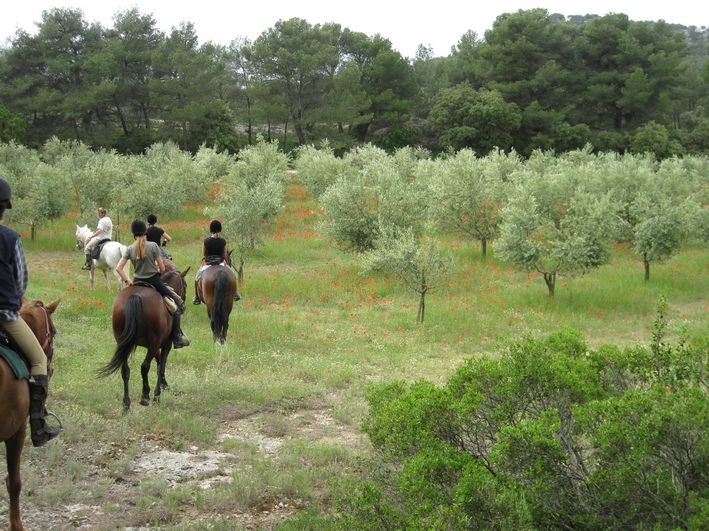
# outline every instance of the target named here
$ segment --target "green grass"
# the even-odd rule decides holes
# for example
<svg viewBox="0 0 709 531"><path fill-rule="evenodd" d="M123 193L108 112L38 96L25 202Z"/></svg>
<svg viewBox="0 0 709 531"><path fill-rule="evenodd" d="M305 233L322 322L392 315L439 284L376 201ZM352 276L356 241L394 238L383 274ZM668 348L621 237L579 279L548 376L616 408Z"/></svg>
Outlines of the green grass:
<svg viewBox="0 0 709 531"><path fill-rule="evenodd" d="M139 406L141 347L131 360L132 413L124 415L121 408L122 386L120 375L98 380L96 370L109 361L115 347L111 326L111 305L116 292L106 290L101 279L91 292L87 273L80 270L84 255L74 248L75 219L67 218L42 227L36 242L23 238L30 271L29 299L62 300L54 318L58 333L49 408L61 416L66 427L64 435L46 448L25 451L27 487L22 499L44 504L60 513L62 505L85 499L102 506L107 519L127 525L147 523L184 529L234 529L216 515L236 511L258 512L274 500L298 500L300 512L284 524L284 528L327 528L322 520L336 480L351 472L357 453L367 451L366 445L338 440L337 433L312 432L318 412L327 408L335 422L355 434L367 409L363 397L368 384L395 379L445 381L465 358L498 351L509 341L527 334L544 335L568 325L580 331L591 348L607 342L622 346L648 342L658 298L666 295L671 335L686 327L691 334L709 335L705 295L709 290L708 258L704 247L688 247L667 263L652 265L650 281L644 283L642 264L625 249L614 250L611 264L578 278L559 277L555 298L549 298L542 277L517 272L494 258L494 246L484 261L476 243L447 242L457 258L456 268L427 299L425 323L416 324L417 294L406 292L393 278L361 275L355 258L341 252L314 233L317 212L311 199L294 187L287 208L264 247L247 256L241 302L234 304L226 346L214 346L204 306L188 306L182 329L192 340L192 346L170 353L167 370L169 386L158 408ZM158 481L143 478L118 490L136 507L124 516L121 503L113 503L119 479L130 476L132 459L151 441L163 448L186 452L193 446L231 453L235 461L234 482L203 491L196 487L170 489ZM202 205L189 205L182 218L161 223L175 240L169 249L179 270L192 265L188 287L198 266L206 223ZM220 439L220 434L237 419L257 419L260 435L283 440L278 459L265 455L252 443ZM39 472L50 457L53 464L49 477ZM150 372L150 387L156 383L155 365ZM204 527L204 518L213 520L213 527Z"/></svg>

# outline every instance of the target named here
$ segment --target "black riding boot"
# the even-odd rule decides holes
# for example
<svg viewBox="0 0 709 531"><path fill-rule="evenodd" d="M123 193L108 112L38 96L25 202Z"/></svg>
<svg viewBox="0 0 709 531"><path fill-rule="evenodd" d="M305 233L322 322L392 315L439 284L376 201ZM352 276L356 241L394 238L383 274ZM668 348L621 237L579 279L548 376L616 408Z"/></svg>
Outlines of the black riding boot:
<svg viewBox="0 0 709 531"><path fill-rule="evenodd" d="M195 291L195 295L192 301L192 305L197 305L201 304L201 301L199 297L198 290L198 281L195 281L194 286Z"/></svg>
<svg viewBox="0 0 709 531"><path fill-rule="evenodd" d="M84 265L83 265L81 269L84 270L90 270L91 268L92 263L92 259L90 254L86 255L86 261Z"/></svg>
<svg viewBox="0 0 709 531"><path fill-rule="evenodd" d="M172 338L173 340L173 348L178 349L187 346L191 344L190 340L185 336L183 336L181 329L181 313L178 311L173 314Z"/></svg>
<svg viewBox="0 0 709 531"><path fill-rule="evenodd" d="M60 434L62 427L46 424L46 413L45 404L48 393L48 379L47 375L32 376L29 381L30 389L30 426L32 443L36 447L42 446Z"/></svg>

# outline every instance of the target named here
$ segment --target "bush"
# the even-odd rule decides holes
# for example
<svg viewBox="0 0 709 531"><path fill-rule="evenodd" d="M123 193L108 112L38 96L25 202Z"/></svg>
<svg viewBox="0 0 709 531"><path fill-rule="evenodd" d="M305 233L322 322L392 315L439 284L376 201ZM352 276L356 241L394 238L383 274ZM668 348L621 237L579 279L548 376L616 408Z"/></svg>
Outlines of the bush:
<svg viewBox="0 0 709 531"><path fill-rule="evenodd" d="M624 350L608 345L590 351L578 333L570 328L541 339L529 337L511 345L497 357L470 358L442 388L424 380L410 385L398 382L373 387L367 395L370 411L363 426L377 452L364 482L350 487L349 496L341 501L342 521L354 529L375 529L377 522L389 529L583 529L701 529L709 507L709 451L704 443L709 435L709 403L706 392L707 340L665 342L665 305L661 301L650 348L633 347Z"/></svg>

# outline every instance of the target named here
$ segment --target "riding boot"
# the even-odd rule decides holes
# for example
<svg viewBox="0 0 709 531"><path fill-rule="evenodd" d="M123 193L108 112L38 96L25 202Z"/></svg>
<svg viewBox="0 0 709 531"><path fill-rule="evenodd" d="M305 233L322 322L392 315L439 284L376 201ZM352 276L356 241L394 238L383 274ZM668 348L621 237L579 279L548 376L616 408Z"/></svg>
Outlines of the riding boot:
<svg viewBox="0 0 709 531"><path fill-rule="evenodd" d="M234 297L234 301L240 301L242 298L238 291L236 291Z"/></svg>
<svg viewBox="0 0 709 531"><path fill-rule="evenodd" d="M181 328L181 316L180 312L175 312L173 315L172 338L173 340L173 348L178 349L187 346L191 344L190 340L185 336L183 336Z"/></svg>
<svg viewBox="0 0 709 531"><path fill-rule="evenodd" d="M198 305L201 304L201 301L199 297L198 290L198 283L199 282L195 281L194 286L195 291L195 295L192 301L193 306L194 305Z"/></svg>
<svg viewBox="0 0 709 531"><path fill-rule="evenodd" d="M86 257L86 261L84 265L83 265L81 269L84 270L90 270L92 265L92 259L90 254L87 254Z"/></svg>
<svg viewBox="0 0 709 531"><path fill-rule="evenodd" d="M36 375L29 379L30 391L30 426L32 443L36 447L42 446L52 439L59 435L61 431L61 426L50 425L46 423L46 414L45 403L48 393L48 379L47 375Z"/></svg>

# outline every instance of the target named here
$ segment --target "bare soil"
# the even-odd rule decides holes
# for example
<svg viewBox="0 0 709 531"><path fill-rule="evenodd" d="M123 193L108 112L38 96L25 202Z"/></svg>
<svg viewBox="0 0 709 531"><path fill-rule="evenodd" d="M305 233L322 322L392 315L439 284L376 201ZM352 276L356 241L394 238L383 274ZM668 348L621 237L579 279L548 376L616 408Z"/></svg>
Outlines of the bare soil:
<svg viewBox="0 0 709 531"><path fill-rule="evenodd" d="M232 481L232 471L237 464L234 455L213 449L193 446L187 451L173 451L154 437L147 436L140 441L141 452L133 459L130 471L115 479L106 496L113 506L121 507L121 514L106 514L101 506L79 503L49 508L40 507L24 491L21 501L23 523L27 531L51 530L56 531L74 530L97 531L110 529L128 531L154 531L160 527L145 527L145 509L136 507L136 500L140 495L137 489L139 483L150 477L159 478L168 484L168 488L179 487L207 491L219 483ZM208 509L191 508L180 513L181 522L172 522L171 527L200 523L207 525L216 518L234 520L234 529L267 530L305 507L302 500L268 498L242 511L225 514L210 513ZM334 421L329 408L295 412L284 418L288 424L286 437L294 437L346 446L354 449L365 443L363 436L352 427L341 425ZM257 447L263 458L276 460L285 438L264 433L261 413L247 417L222 421L219 443L232 439L248 442ZM0 529L7 526L8 499L6 490L2 489L0 500ZM81 481L89 481L100 474L97 469ZM119 458L122 450L117 447L107 450ZM4 455L4 444L0 453ZM105 452L105 448L96 450Z"/></svg>

